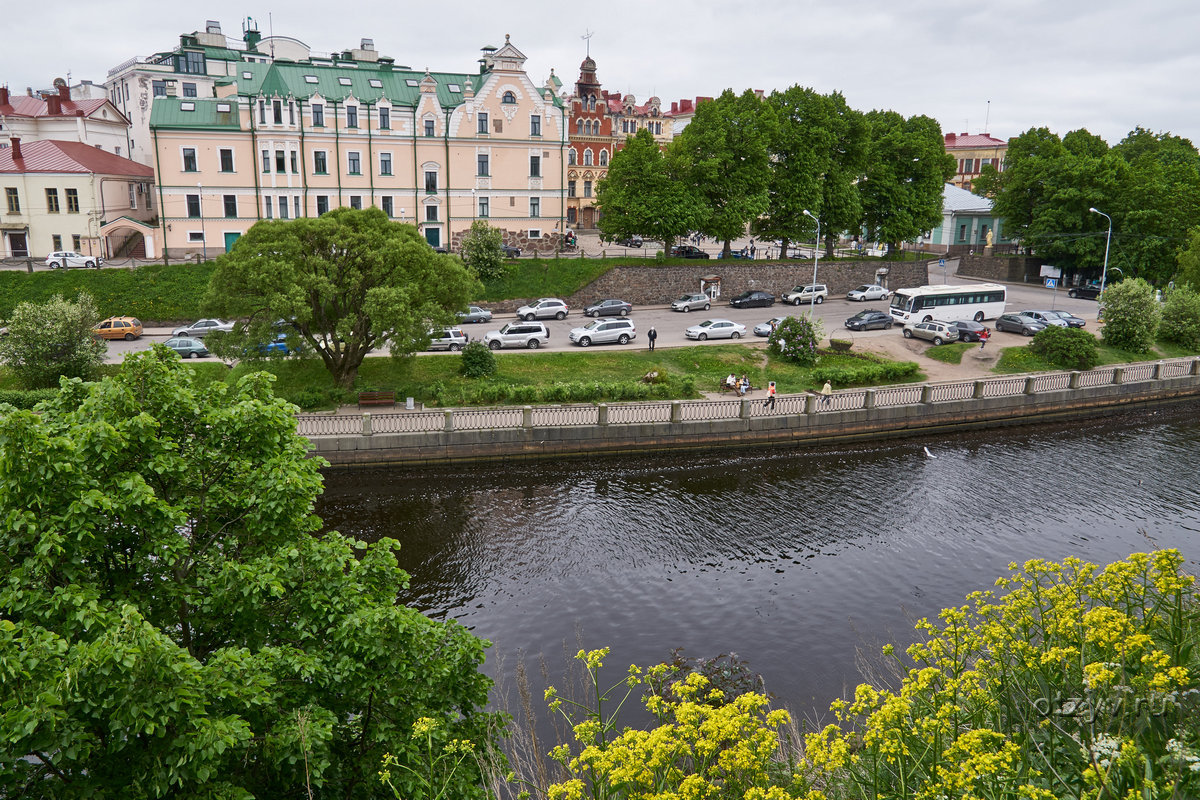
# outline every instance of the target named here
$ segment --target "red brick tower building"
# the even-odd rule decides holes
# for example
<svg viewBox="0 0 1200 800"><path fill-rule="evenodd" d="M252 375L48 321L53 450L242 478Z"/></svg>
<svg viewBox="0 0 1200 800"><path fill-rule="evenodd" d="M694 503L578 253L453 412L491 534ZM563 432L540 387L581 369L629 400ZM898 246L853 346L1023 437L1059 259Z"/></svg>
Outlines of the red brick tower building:
<svg viewBox="0 0 1200 800"><path fill-rule="evenodd" d="M568 226L580 229L593 229L597 227L599 213L595 206L595 193L597 182L605 176L614 150L613 124L596 72L596 62L588 55L581 64L580 75L569 103L569 129L567 163L567 188L566 217Z"/></svg>

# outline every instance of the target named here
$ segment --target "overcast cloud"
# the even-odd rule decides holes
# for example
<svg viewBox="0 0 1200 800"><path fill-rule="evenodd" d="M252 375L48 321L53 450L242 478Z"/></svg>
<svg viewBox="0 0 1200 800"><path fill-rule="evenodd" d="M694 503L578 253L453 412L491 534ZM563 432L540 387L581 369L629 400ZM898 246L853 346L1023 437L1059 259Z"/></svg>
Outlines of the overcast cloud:
<svg viewBox="0 0 1200 800"><path fill-rule="evenodd" d="M1002 3L957 4L927 0L800 0L793 2L607 0L598 4L520 0L487 3L452 0L418 3L292 1L273 7L260 1L188 3L141 0L58 0L53 4L20 3L6 11L0 80L15 91L50 87L55 76L104 82L108 69L130 58L173 48L180 34L203 29L206 19L219 20L226 35L240 38L245 16L254 17L262 33L296 37L320 54L357 47L363 37L373 38L378 51L416 69L474 72L481 46L503 44L505 33L527 57L530 76L540 85L552 69L570 87L585 53L584 33L591 31L590 47L604 88L645 98L657 94L666 107L678 99L717 94L725 88L776 90L800 83L822 92L841 91L855 109L883 108L935 117L946 132L984 132L1007 138L1039 125L1060 133L1083 127L1115 144L1136 125L1200 140L1200 104L1196 88L1200 70L1200 3L1195 0L1008 0Z"/></svg>

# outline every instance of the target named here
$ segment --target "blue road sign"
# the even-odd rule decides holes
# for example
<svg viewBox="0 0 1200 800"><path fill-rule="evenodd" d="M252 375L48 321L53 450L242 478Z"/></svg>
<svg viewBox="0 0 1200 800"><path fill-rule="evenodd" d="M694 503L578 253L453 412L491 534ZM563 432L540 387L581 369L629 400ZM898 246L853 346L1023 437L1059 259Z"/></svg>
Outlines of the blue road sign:
<svg viewBox="0 0 1200 800"><path fill-rule="evenodd" d="M1053 278L1046 278L1045 281L1046 288L1056 288L1057 280Z"/></svg>
<svg viewBox="0 0 1200 800"><path fill-rule="evenodd" d="M947 264L944 258L940 259L939 260L939 267L943 267Z"/></svg>

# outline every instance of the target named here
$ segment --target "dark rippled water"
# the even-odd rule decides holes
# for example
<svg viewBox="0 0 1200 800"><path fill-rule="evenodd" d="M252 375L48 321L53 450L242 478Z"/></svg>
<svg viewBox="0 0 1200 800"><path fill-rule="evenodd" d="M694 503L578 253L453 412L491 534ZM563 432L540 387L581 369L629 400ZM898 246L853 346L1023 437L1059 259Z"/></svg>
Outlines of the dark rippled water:
<svg viewBox="0 0 1200 800"><path fill-rule="evenodd" d="M676 646L697 657L734 651L762 673L774 695L801 714L822 713L830 701L858 682L855 649L912 640L912 622L993 584L1011 561L1076 556L1102 563L1157 546L1180 548L1193 563L1200 558L1200 497L1195 466L1200 438L1194 407L1062 428L1039 427L837 450L780 450L606 459L461 468L329 473L320 512L330 527L366 540L388 536L402 541L401 561L413 579L407 601L437 617L454 618L493 643L488 670L510 669L516 653L547 655L552 675L580 635L588 648L612 646L614 667L663 661Z"/></svg>

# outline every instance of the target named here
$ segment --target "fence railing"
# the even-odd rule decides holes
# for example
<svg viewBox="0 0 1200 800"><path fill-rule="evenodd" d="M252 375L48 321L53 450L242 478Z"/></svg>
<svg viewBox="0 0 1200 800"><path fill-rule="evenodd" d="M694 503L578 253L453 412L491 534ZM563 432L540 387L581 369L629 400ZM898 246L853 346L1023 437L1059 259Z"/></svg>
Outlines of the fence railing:
<svg viewBox="0 0 1200 800"><path fill-rule="evenodd" d="M1200 358L1184 358L1081 371L998 377L969 381L894 386L834 392L827 400L817 394L779 395L773 407L762 397L728 400L672 401L585 405L508 407L426 410L403 413L344 415L301 414L298 419L298 432L306 437L345 436L369 436L374 434L477 430L712 421L858 410L1055 392L1200 375Z"/></svg>

